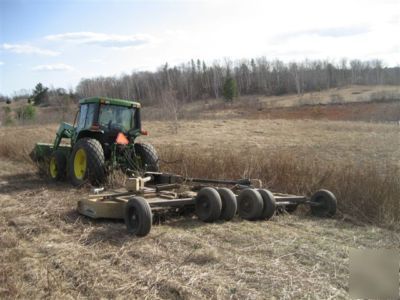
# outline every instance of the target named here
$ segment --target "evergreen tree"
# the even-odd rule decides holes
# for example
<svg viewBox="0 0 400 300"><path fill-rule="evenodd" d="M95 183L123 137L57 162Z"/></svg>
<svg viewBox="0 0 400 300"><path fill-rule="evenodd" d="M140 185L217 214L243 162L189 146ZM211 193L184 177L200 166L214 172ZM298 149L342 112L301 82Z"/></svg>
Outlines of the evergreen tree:
<svg viewBox="0 0 400 300"><path fill-rule="evenodd" d="M237 88L236 81L230 76L228 76L225 81L223 88L223 95L224 99L228 102L232 102L235 96L236 98L237 94Z"/></svg>
<svg viewBox="0 0 400 300"><path fill-rule="evenodd" d="M35 88L32 95L28 100L29 103L33 102L34 105L39 105L44 103L48 98L48 88L43 86L42 83L38 83L35 87Z"/></svg>

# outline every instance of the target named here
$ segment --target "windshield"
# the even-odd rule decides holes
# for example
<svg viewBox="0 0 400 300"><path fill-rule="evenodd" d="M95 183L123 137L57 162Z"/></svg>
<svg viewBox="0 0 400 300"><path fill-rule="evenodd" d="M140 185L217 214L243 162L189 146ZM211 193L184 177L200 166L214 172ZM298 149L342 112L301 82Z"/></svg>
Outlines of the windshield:
<svg viewBox="0 0 400 300"><path fill-rule="evenodd" d="M121 106L111 105L100 105L99 118L99 125L105 127L109 129L118 129L126 132L130 130L133 126L134 122L133 117L134 119L134 113L135 109L133 108Z"/></svg>

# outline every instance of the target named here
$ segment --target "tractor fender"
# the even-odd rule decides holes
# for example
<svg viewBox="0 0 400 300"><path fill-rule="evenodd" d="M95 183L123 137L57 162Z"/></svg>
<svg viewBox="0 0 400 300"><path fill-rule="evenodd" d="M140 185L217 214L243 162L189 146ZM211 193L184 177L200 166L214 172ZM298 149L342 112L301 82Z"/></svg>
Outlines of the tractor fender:
<svg viewBox="0 0 400 300"><path fill-rule="evenodd" d="M102 143L102 137L104 132L101 130L93 130L88 129L84 130L81 130L78 134L76 138L75 143L79 140L83 138L92 138L98 140Z"/></svg>

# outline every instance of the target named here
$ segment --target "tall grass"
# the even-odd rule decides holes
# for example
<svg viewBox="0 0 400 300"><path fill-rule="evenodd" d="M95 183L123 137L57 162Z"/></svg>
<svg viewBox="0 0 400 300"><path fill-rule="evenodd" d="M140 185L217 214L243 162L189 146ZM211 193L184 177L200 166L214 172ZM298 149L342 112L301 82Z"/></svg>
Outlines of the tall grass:
<svg viewBox="0 0 400 300"><path fill-rule="evenodd" d="M208 151L201 148L166 145L157 147L161 160L161 170L167 172L172 172L193 177L222 178L254 178L261 179L265 187L274 191L310 195L318 189L323 188L329 189L337 196L339 205L339 213L368 223L378 224L387 226L400 225L400 167L396 165L373 161L369 163L355 164L351 161L338 155L335 163L329 162L319 159L312 155L299 157L295 148L272 153L258 149L251 151L240 150L240 145L232 144L232 148L227 149L217 146ZM24 161L26 163L30 162L29 154L37 140L51 142L56 127L36 128L16 128L0 135L0 159ZM115 182L114 178L110 178L111 182Z"/></svg>
<svg viewBox="0 0 400 300"><path fill-rule="evenodd" d="M318 160L312 157L304 157L300 160L296 158L295 152L287 151L270 155L262 151L245 152L217 149L211 153L206 153L202 150L166 147L161 149L162 169L166 171L181 173L188 176L199 177L224 178L256 178L261 179L265 187L276 192L281 192L310 195L318 189L323 188L331 190L338 198L339 215L354 218L363 222L391 226L400 224L400 168L392 165L354 165L350 162L342 161L333 164Z"/></svg>

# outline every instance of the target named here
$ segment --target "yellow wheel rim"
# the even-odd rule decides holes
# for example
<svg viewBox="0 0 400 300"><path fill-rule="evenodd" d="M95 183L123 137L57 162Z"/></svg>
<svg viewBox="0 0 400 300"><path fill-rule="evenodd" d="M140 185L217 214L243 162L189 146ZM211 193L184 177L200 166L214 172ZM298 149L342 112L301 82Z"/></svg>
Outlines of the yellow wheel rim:
<svg viewBox="0 0 400 300"><path fill-rule="evenodd" d="M52 157L50 161L49 169L51 177L54 178L58 177L57 176L57 172L58 173L56 161L55 157Z"/></svg>
<svg viewBox="0 0 400 300"><path fill-rule="evenodd" d="M76 178L80 180L84 179L86 171L87 163L86 154L84 150L85 149L80 149L75 153L74 162L74 173Z"/></svg>

